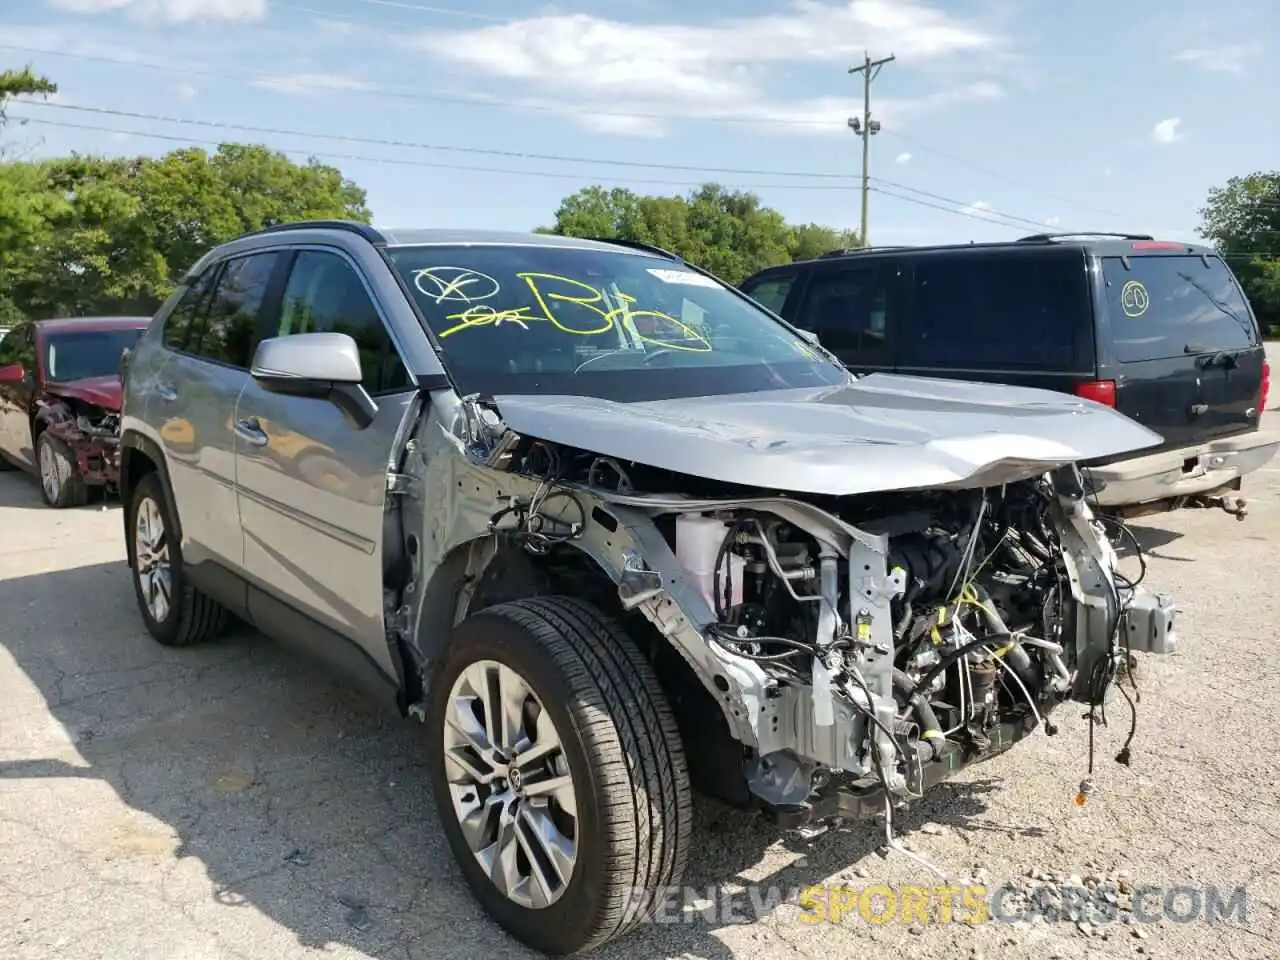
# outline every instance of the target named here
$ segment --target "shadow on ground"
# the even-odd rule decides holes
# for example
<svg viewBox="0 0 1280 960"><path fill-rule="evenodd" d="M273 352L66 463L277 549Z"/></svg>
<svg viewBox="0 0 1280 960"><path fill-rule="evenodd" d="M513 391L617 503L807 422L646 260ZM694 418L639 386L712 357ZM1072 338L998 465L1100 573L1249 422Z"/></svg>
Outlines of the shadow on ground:
<svg viewBox="0 0 1280 960"><path fill-rule="evenodd" d="M261 938L285 928L303 945L345 944L377 958L529 956L486 919L464 888L435 819L422 759L421 731L414 723L399 721L281 648L248 631L186 651L159 648L139 628L128 571L118 562L0 581L0 609L29 611L0 641L33 686L22 723L39 728L46 708L70 736L75 750L42 741L0 763L0 782L46 778L76 778L105 782L127 805L163 823L176 834L175 858L197 858L190 871L166 862L129 875L149 910L163 902L230 949L261 950ZM701 889L743 877L775 842L806 855L802 866L786 867L763 881L790 890L821 882L875 852L882 838L881 822L850 825L810 841L772 831L759 819L699 802L697 851L685 882ZM899 821L900 836L931 820L964 831L999 831L1035 839L1041 828L1004 826L984 819L984 794L1001 786L990 781L944 785ZM713 933L725 920L650 926L596 954L645 960L657 956L729 957L733 954ZM69 872L110 878L120 871L102 863L125 858L115 847L102 853L81 848ZM92 817L120 821L122 807L112 798L67 814L78 827ZM23 822L32 832L42 830L43 815L33 810ZM247 905L272 923L236 914ZM174 877L204 875L209 880L180 884Z"/></svg>
<svg viewBox="0 0 1280 960"><path fill-rule="evenodd" d="M46 511L51 510L42 499L38 476L7 464L1 475L6 475L12 479L0 484L0 508L41 510ZM87 505L72 510L102 509L104 505L109 508L119 507L119 500L115 495L106 493L104 487L90 488Z"/></svg>

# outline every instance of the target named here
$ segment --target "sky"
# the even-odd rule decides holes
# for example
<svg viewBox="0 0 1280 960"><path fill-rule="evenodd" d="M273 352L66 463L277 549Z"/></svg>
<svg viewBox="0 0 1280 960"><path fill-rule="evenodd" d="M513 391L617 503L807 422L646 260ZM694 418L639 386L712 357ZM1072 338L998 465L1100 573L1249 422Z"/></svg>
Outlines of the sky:
<svg viewBox="0 0 1280 960"><path fill-rule="evenodd" d="M870 241L874 245L1001 240L1044 231L1120 231L1194 241L1207 191L1231 177L1277 166L1280 137L1274 91L1280 89L1280 2L1260 0L1213 4L1188 0L740 0L565 0L553 5L527 0L82 0L0 0L0 68L32 65L61 88L48 104L13 103L2 143L9 156L159 154L189 143L254 142L333 164L365 189L377 226L527 229L550 224L561 198L592 183L670 196L709 181L753 191L790 221L857 229L863 144L847 122L862 111L863 80L850 67L891 56L871 84L872 116L882 126L870 140Z"/></svg>

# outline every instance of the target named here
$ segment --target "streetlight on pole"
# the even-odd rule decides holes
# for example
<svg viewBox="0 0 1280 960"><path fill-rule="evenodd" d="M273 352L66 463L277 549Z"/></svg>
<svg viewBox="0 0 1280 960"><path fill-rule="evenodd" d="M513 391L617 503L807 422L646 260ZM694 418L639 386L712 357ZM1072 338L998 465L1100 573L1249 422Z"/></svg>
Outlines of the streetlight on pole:
<svg viewBox="0 0 1280 960"><path fill-rule="evenodd" d="M870 97L871 83L884 65L897 59L894 55L875 61L870 60L869 53L864 53L864 64L849 68L849 74L862 73L864 78L864 109L862 118L849 118L848 124L855 134L862 138L862 179L860 239L863 246L868 246L869 153L870 137L879 131L881 127L880 122L871 118Z"/></svg>

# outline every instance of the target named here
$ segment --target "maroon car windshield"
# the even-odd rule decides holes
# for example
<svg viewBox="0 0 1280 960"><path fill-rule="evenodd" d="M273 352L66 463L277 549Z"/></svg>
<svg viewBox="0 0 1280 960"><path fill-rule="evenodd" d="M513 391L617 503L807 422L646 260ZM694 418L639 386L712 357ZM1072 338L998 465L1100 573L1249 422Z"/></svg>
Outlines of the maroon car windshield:
<svg viewBox="0 0 1280 960"><path fill-rule="evenodd" d="M123 352L135 344L143 329L116 329L54 333L45 337L44 364L47 382L69 382L83 379L116 375Z"/></svg>

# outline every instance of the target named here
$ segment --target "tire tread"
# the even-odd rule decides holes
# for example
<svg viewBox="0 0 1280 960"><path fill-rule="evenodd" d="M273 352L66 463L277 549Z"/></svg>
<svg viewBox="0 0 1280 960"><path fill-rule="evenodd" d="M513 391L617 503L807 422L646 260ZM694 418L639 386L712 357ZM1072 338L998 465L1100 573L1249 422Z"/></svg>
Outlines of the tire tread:
<svg viewBox="0 0 1280 960"><path fill-rule="evenodd" d="M660 903L658 897L682 878L688 859L692 833L692 793L676 721L652 666L617 623L594 606L574 597L549 596L504 603L481 611L477 616L498 616L519 624L544 647L574 693L572 705L588 755L600 778L601 814L608 871L596 917L585 918L586 940L575 950L587 950L624 935L646 920Z"/></svg>
<svg viewBox="0 0 1280 960"><path fill-rule="evenodd" d="M168 631L160 625L150 631L155 640L165 646L178 647L192 646L214 638L224 630L229 622L228 610L188 582L183 570L180 546L172 536L177 527L174 507L156 472L148 472L136 483L128 510L128 544L130 567L135 562L132 553L132 527L137 505L145 494L156 501L164 517L166 535L170 537L169 553L177 612L177 623ZM144 615L150 627L150 618Z"/></svg>

